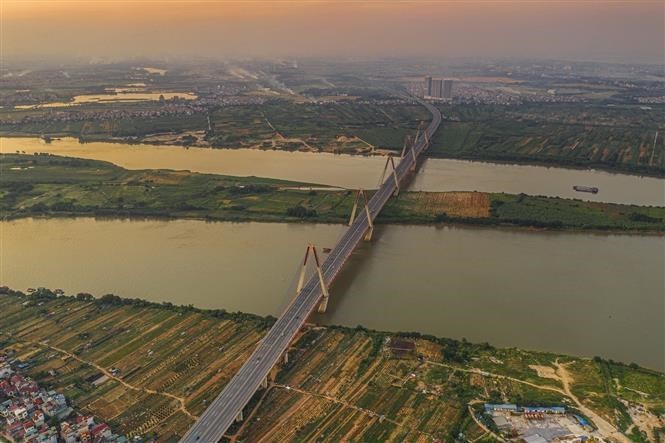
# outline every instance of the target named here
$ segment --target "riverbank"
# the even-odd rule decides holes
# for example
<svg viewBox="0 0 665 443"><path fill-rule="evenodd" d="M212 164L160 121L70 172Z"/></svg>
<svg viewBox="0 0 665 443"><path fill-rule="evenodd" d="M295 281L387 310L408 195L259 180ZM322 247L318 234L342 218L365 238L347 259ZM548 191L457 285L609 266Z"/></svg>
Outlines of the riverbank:
<svg viewBox="0 0 665 443"><path fill-rule="evenodd" d="M128 170L106 162L48 155L2 154L0 159L3 218L10 219L29 217L87 216L129 218L201 219L215 221L246 221L346 223L357 195L353 192L288 181L250 177L239 177L164 170ZM378 218L376 223L423 224L439 224L443 223L567 230L654 233L665 233L665 207L656 207L603 203L551 197L475 192L405 192L389 203Z"/></svg>
<svg viewBox="0 0 665 443"><path fill-rule="evenodd" d="M533 156L520 156L489 154L478 155L470 154L458 154L442 152L435 152L429 151L427 157L435 159L445 159L478 162L492 164L536 166L551 168L561 168L586 171L591 170L596 170L614 174L621 174L632 175L642 177L665 178L665 168L656 169L648 166L618 166L602 162L576 159L568 159L564 157L552 158Z"/></svg>
<svg viewBox="0 0 665 443"><path fill-rule="evenodd" d="M415 332L395 333L373 331L362 328L308 326L289 349L289 362L277 367L267 390L260 391L247 414L250 425L234 429L244 441L257 439L306 440L323 429L327 435L345 437L350 419L357 439L375 437L386 440L412 441L423 435L441 439L462 432L468 437L480 437L485 432L473 419L466 405L504 400L524 405L563 405L574 411L587 408L592 423L605 420L610 429L628 432L634 441L646 441L664 423L656 416L665 412L665 377L658 372L596 358L592 360L514 349L497 349L489 345L424 336ZM43 289L27 295L3 287L0 296L0 307L4 314L0 320L0 349L27 363L29 376L64 392L76 408L84 409L107 421L118 432L128 435L157 435L163 440L180 436L211 399L216 396L269 327L274 319L245 314L149 302L107 295L97 299L88 294L66 297ZM85 380L95 380L100 367L114 368L113 375L98 387ZM566 367L567 380L558 379L560 365ZM607 430L605 423L597 423L601 433Z"/></svg>
<svg viewBox="0 0 665 443"><path fill-rule="evenodd" d="M0 138L0 153L12 154L17 153L32 155L36 153L105 161L130 170L162 169L239 177L260 177L351 189L375 189L386 160L381 156L370 156L249 149L212 149L196 148L186 149L162 145L134 145L119 143L79 143L76 139L68 138L45 143L39 138ZM425 158L409 190L432 192L468 191L517 194L524 192L534 195L610 203L665 206L664 179L588 170L465 161ZM580 193L573 191L573 185L595 186L601 190L598 194Z"/></svg>
<svg viewBox="0 0 665 443"><path fill-rule="evenodd" d="M381 157L388 153L399 155L402 146L393 142L387 147L377 147L358 137L340 137L329 145L322 148L312 147L300 138L277 138L268 142L246 145L242 144L212 145L201 137L204 131L177 133L159 133L149 137L133 137L91 136L82 138L66 132L52 134L48 139L48 143L61 140L73 139L82 145L95 143L112 144L120 146L143 146L191 149L240 150L249 149L261 151L278 151L286 153L307 153L345 155L361 157ZM548 168L558 168L584 171L595 170L609 173L661 179L665 178L665 167L634 164L624 164L605 161L563 156L544 156L512 153L484 152L461 152L454 150L440 150L436 144L447 134L434 136L434 147L426 151L424 157L431 159L454 160L493 164L529 166L536 166ZM0 130L0 137L7 140L16 139L32 140L41 137L39 133ZM442 132L445 132L448 122L444 122ZM403 129L399 134L407 134L409 130Z"/></svg>

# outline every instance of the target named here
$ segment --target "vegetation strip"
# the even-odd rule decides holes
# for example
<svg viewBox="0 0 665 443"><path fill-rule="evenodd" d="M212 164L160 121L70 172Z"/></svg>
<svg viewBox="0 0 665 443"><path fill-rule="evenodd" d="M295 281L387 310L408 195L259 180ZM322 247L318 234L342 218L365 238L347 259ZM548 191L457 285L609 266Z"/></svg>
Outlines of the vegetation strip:
<svg viewBox="0 0 665 443"><path fill-rule="evenodd" d="M307 184L252 177L235 177L164 170L127 170L105 162L47 155L34 155L0 154L0 210L5 219L41 216L81 216L189 218L225 221L248 221L345 223L348 219L355 197L354 192L318 186L310 191ZM377 220L381 223L409 223L413 224L446 223L517 226L556 229L597 230L644 232L665 232L665 208L603 203L549 197L472 192L406 192L390 202Z"/></svg>

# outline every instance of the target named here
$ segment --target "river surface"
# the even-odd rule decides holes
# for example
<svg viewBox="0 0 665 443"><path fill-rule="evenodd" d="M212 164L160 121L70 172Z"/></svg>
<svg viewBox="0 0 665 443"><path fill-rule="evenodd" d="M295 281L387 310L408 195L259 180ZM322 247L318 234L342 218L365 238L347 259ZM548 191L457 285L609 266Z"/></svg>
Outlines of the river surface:
<svg viewBox="0 0 665 443"><path fill-rule="evenodd" d="M22 151L28 153L41 152L108 161L129 169L170 169L240 176L256 176L289 180L348 188L376 188L385 162L383 157L373 157L243 149L213 149L147 145L133 145L118 143L91 143L79 144L76 139L66 138L47 144L36 138L0 138L0 152L11 153ZM440 159L427 159L410 187L415 190L432 191L468 191L521 193L617 203L665 206L665 179L610 173L599 171L512 165ZM573 192L572 185L596 186L601 191L597 194Z"/></svg>
<svg viewBox="0 0 665 443"><path fill-rule="evenodd" d="M362 244L332 287L328 314L314 318L318 322L394 331L417 331L444 337L466 338L472 341L589 356L597 355L665 370L665 241L663 237L535 232L474 228L407 226L379 226L371 244ZM84 291L100 296L106 293L212 308L278 315L293 295L299 266L308 241L323 247L332 246L346 227L337 225L261 223L208 223L200 221L131 221L82 219L24 219L0 223L0 284L24 290L31 287L63 288L68 294Z"/></svg>

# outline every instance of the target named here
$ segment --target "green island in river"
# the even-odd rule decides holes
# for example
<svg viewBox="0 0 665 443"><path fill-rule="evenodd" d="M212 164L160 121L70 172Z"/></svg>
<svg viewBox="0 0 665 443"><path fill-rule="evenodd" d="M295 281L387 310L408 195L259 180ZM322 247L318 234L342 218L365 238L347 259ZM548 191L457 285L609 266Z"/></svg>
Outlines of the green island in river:
<svg viewBox="0 0 665 443"><path fill-rule="evenodd" d="M351 191L300 183L254 177L236 177L167 170L127 170L106 162L48 155L2 154L0 160L0 208L5 219L46 216L162 217L167 218L193 218L224 221L250 221L342 223L348 221L356 195ZM657 233L665 231L665 208L593 202L552 197L474 192L403 192L389 203L376 221L380 223L453 223L559 229L624 231Z"/></svg>

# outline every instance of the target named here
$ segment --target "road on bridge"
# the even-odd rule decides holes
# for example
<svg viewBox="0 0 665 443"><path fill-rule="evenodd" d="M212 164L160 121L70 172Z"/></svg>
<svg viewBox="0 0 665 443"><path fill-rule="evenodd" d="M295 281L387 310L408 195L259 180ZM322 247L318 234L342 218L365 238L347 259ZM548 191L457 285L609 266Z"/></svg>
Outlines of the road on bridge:
<svg viewBox="0 0 665 443"><path fill-rule="evenodd" d="M320 285L319 277L315 273L288 306L266 335L259 343L255 351L179 442L184 443L192 443L196 442L215 443L220 440L262 384L314 309L321 301L323 295ZM355 248L362 240L370 225L366 216L361 214L355 220L337 243L321 266L325 284L329 287ZM419 155L427 148L427 144L441 123L441 113L429 103L419 102L432 113L432 120L424 132L412 145L415 155L410 152L401 159L395 168L397 178L400 184L415 164ZM370 214L373 221L389 199L399 187L391 173L368 202Z"/></svg>

